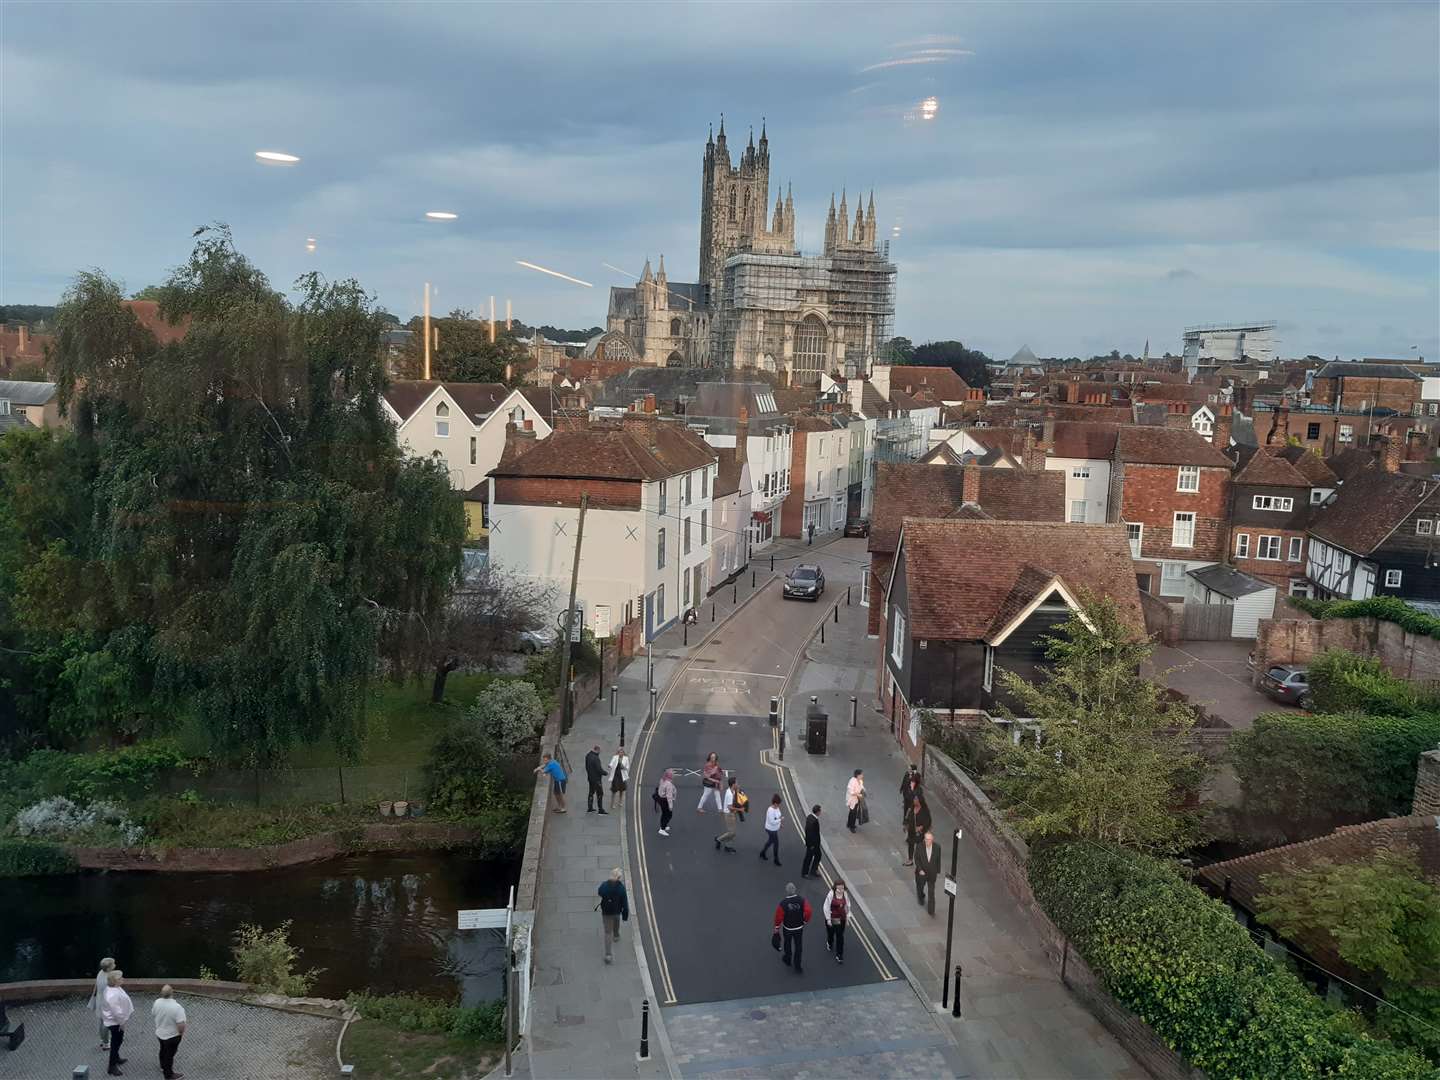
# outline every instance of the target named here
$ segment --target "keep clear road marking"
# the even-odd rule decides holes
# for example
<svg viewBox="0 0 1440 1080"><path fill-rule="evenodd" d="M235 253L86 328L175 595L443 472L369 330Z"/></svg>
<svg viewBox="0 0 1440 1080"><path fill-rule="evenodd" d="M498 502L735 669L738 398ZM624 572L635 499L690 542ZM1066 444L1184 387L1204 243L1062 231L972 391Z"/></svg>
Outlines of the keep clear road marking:
<svg viewBox="0 0 1440 1080"><path fill-rule="evenodd" d="M697 681L695 677L699 675L712 674L728 674L764 678L779 679L783 680L788 677L784 675L728 669L706 668L703 672L689 672L692 682Z"/></svg>

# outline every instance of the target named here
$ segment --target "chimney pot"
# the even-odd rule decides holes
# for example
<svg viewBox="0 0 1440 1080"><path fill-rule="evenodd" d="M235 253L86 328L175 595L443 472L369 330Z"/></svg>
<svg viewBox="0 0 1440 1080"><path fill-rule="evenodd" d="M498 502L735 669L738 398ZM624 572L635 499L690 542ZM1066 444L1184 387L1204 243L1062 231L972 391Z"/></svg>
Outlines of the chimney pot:
<svg viewBox="0 0 1440 1080"><path fill-rule="evenodd" d="M533 420L527 418L524 422L524 430L528 432L533 431L534 427Z"/></svg>
<svg viewBox="0 0 1440 1080"><path fill-rule="evenodd" d="M962 481L962 502L979 505L980 493L980 467L972 462L963 466Z"/></svg>

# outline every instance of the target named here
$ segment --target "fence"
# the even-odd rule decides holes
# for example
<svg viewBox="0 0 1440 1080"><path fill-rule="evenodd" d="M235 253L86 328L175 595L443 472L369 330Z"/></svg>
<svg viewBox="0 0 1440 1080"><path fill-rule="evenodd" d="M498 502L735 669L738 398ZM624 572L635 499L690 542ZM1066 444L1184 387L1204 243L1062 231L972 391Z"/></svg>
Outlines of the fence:
<svg viewBox="0 0 1440 1080"><path fill-rule="evenodd" d="M1201 604L1187 603L1183 605L1182 624L1182 640L1229 640L1232 634L1234 606L1229 604Z"/></svg>

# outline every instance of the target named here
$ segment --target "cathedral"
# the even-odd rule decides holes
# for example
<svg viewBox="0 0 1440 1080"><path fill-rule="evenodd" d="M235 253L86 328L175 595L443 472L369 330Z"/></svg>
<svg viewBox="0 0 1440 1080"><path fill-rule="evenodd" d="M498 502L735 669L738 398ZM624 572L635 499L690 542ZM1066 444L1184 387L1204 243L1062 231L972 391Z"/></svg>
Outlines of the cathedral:
<svg viewBox="0 0 1440 1080"><path fill-rule="evenodd" d="M833 194L825 226L823 255L805 256L796 245L794 202L788 185L782 199L778 185L772 214L769 209L769 144L764 124L757 146L753 135L733 166L722 117L718 136L712 131L703 158L698 283L671 282L662 255L654 272L648 260L635 287L611 287L605 332L587 343L586 355L667 367L729 367L773 372L788 382L817 384L822 373L867 374L890 335L893 320L896 270L878 237L873 193L863 209L858 196L852 228L847 195L843 192L837 209Z"/></svg>

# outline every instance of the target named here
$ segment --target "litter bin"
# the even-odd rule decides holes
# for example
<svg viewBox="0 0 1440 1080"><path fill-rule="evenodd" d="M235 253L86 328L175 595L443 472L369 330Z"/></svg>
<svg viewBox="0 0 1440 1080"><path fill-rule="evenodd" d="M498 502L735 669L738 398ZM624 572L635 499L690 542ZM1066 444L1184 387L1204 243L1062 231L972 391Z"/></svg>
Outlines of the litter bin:
<svg viewBox="0 0 1440 1080"><path fill-rule="evenodd" d="M813 705L807 709L806 722L806 748L808 753L823 755L827 753L828 719L828 714Z"/></svg>

